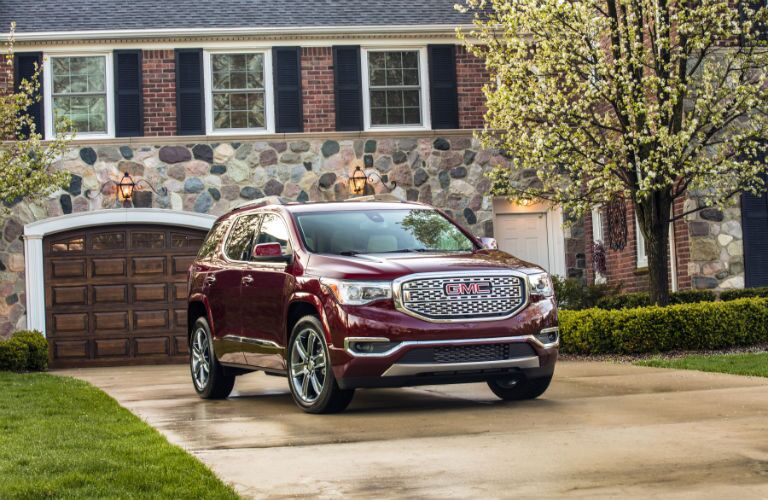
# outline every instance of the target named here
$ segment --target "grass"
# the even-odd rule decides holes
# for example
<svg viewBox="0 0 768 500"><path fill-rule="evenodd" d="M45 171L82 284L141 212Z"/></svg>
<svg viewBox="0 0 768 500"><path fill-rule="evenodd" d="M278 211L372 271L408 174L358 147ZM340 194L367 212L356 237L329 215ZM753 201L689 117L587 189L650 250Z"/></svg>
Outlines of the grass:
<svg viewBox="0 0 768 500"><path fill-rule="evenodd" d="M45 374L20 374L0 373L0 498L36 499L41 498L238 498L233 489L223 483L202 463L178 447L170 444L164 437L101 391L83 381Z"/></svg>
<svg viewBox="0 0 768 500"><path fill-rule="evenodd" d="M645 366L694 370L752 376L768 377L768 353L746 353L744 354L704 355L689 355L678 358L661 359L657 358L639 361L635 364Z"/></svg>

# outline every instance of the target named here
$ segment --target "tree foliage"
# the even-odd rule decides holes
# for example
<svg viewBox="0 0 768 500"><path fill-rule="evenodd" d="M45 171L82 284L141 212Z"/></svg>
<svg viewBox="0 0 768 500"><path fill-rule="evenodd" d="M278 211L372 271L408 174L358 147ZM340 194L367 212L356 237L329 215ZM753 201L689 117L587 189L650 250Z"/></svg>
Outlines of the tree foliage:
<svg viewBox="0 0 768 500"><path fill-rule="evenodd" d="M0 143L0 201L8 205L26 197L40 197L66 185L69 181L69 173L53 170L52 165L61 158L74 134L70 123L65 120L59 120L55 127L61 133L52 141L44 141L32 118L26 111L33 104L40 100L40 85L42 68L36 68L33 78L22 80L18 89L0 89L0 140L5 141ZM7 82L14 82L14 54L13 35L7 42L0 61L0 69ZM15 31L12 24L11 35Z"/></svg>
<svg viewBox="0 0 768 500"><path fill-rule="evenodd" d="M732 0L470 0L460 8L475 12L474 28L460 34L472 52L486 60L493 79L484 89L488 102L487 130L481 135L485 145L507 152L515 168L536 170L539 180L526 184L517 183L507 167L499 166L492 173L492 193L519 199L541 198L563 205L569 212L584 214L597 204L623 198L633 202L648 253L652 288L657 300L667 300L660 288L666 284L666 245L669 223L685 214L671 212L674 200L690 195L698 200L693 210L730 203L739 192L757 193L765 190L763 158L768 147L768 44L765 37L768 7L745 0L737 7Z"/></svg>

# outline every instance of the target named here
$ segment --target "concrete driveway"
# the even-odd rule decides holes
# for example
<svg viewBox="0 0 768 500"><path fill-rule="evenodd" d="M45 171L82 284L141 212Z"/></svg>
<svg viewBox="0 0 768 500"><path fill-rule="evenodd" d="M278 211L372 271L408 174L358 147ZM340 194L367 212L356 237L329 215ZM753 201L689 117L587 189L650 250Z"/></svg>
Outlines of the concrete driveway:
<svg viewBox="0 0 768 500"><path fill-rule="evenodd" d="M311 417L293 406L285 380L256 373L239 378L232 399L207 403L195 395L185 366L133 367L60 371L93 383L204 462L247 497L339 496L444 498L449 497L517 498L566 496L588 498L768 498L768 379L752 378L601 363L562 362L552 386L542 399L520 403L500 403L483 384L360 391L348 412L338 415Z"/></svg>

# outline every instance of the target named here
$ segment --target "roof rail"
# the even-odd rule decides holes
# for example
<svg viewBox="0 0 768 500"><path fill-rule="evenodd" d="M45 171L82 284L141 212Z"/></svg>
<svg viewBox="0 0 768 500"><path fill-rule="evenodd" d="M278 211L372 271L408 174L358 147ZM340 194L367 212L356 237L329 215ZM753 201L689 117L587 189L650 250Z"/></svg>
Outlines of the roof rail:
<svg viewBox="0 0 768 500"><path fill-rule="evenodd" d="M235 206L232 210L236 210L247 207L252 208L259 208L264 206L273 205L286 205L290 203L290 201L278 196L269 196L247 201L239 204Z"/></svg>
<svg viewBox="0 0 768 500"><path fill-rule="evenodd" d="M343 201L348 202L369 202L373 201L382 202L388 202L407 203L407 202L391 194L387 193L381 193L372 195L352 197Z"/></svg>

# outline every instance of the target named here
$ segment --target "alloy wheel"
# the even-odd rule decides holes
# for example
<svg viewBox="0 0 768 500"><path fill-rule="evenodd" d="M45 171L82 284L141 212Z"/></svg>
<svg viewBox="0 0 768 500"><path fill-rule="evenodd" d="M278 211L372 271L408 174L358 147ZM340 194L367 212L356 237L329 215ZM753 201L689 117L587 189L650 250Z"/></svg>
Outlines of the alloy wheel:
<svg viewBox="0 0 768 500"><path fill-rule="evenodd" d="M210 377L211 363L208 335L204 328L198 328L194 333L193 337L191 359L192 373L195 384L199 390L203 390L207 385Z"/></svg>
<svg viewBox="0 0 768 500"><path fill-rule="evenodd" d="M326 381L327 365L323 341L314 329L307 328L301 331L296 337L292 346L291 363L291 381L295 393L303 403L310 404L314 403L322 392Z"/></svg>

